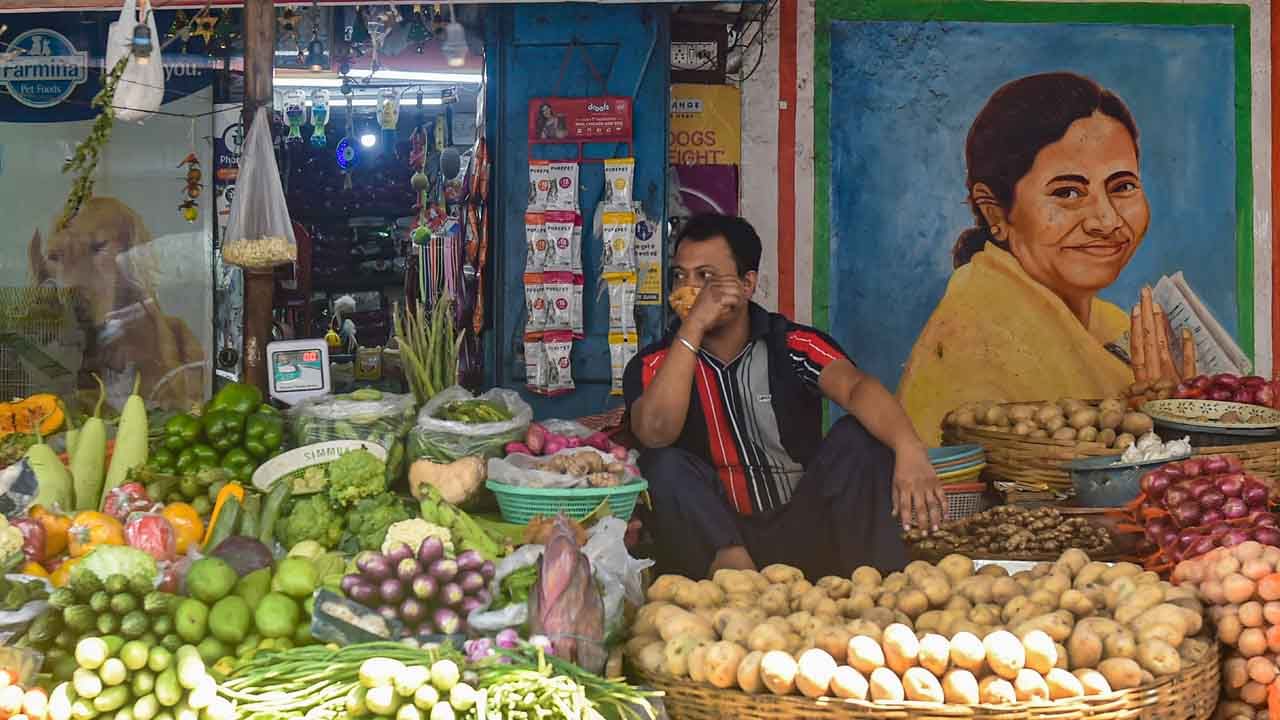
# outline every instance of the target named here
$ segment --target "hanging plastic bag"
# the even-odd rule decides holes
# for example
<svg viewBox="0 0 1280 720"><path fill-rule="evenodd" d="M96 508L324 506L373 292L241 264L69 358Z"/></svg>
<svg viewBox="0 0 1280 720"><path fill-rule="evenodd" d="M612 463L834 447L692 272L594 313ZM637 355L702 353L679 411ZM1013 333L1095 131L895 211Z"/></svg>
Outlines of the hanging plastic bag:
<svg viewBox="0 0 1280 720"><path fill-rule="evenodd" d="M269 117L265 107L258 107L246 139L222 251L224 262L253 270L265 270L297 261L296 242L279 176L272 143Z"/></svg>
<svg viewBox="0 0 1280 720"><path fill-rule="evenodd" d="M142 24L148 28L153 49L151 54L144 62L135 56L130 58L120 79L112 103L116 120L141 123L154 111L160 109L164 96L164 77L159 40L154 14L146 0L139 5L135 0L125 0L119 18L109 26L105 62L105 67L109 70L115 67L119 60L133 51L133 37L136 25Z"/></svg>

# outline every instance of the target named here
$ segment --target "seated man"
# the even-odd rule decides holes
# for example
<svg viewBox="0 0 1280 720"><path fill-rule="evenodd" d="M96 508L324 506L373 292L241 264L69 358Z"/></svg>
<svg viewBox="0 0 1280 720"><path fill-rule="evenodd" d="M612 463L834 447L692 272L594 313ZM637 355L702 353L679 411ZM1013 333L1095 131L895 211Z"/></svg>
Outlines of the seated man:
<svg viewBox="0 0 1280 720"><path fill-rule="evenodd" d="M653 531L660 570L701 579L722 568L753 569L780 562L796 566L812 579L825 575L847 576L861 564L894 571L907 563L899 530L914 522L936 527L941 521L945 501L925 448L901 406L879 382L859 371L831 338L752 303L762 249L758 235L745 219L705 214L688 221L677 238L673 267L673 307L688 314L661 342L638 353L625 370L624 387L631 432L644 448L639 462L654 503ZM849 413L822 438L822 401L825 396ZM697 292L691 308L679 301Z"/></svg>

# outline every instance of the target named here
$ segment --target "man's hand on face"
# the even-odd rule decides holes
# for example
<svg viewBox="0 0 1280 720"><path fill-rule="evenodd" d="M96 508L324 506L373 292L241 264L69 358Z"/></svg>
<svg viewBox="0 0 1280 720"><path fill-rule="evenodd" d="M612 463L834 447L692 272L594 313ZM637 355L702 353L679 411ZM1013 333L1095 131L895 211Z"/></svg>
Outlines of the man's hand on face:
<svg viewBox="0 0 1280 720"><path fill-rule="evenodd" d="M731 317L746 301L746 290L741 279L733 275L719 275L707 281L701 290L684 324L695 332L704 333L713 329Z"/></svg>
<svg viewBox="0 0 1280 720"><path fill-rule="evenodd" d="M937 531L945 518L946 499L935 471L923 447L896 452L893 481L893 513L901 520L904 530L909 530L913 524Z"/></svg>

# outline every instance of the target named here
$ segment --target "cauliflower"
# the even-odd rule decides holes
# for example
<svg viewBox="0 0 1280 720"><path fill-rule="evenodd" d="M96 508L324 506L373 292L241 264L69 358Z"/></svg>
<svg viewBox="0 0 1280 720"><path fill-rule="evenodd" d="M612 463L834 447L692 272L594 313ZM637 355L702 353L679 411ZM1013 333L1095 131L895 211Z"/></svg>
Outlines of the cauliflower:
<svg viewBox="0 0 1280 720"><path fill-rule="evenodd" d="M325 495L317 494L298 500L293 506L288 515L281 518L277 523L276 535L285 546L291 548L307 540L315 541L327 549L336 547L341 539L343 529L342 514L333 510L330 506Z"/></svg>
<svg viewBox="0 0 1280 720"><path fill-rule="evenodd" d="M18 565L24 556L23 548L24 542L24 537L20 529L10 524L4 516L0 514L0 569L8 570Z"/></svg>
<svg viewBox="0 0 1280 720"><path fill-rule="evenodd" d="M362 499L376 496L386 491L386 467L384 463L367 450L360 449L347 452L328 465L329 482L328 497L336 507L345 508L352 506Z"/></svg>
<svg viewBox="0 0 1280 720"><path fill-rule="evenodd" d="M386 536L381 548L382 552L387 553L396 542L403 542L416 552L426 538L431 537L437 537L442 541L447 555L452 556L454 552L450 529L444 527L420 518L415 518L394 523L387 529Z"/></svg>

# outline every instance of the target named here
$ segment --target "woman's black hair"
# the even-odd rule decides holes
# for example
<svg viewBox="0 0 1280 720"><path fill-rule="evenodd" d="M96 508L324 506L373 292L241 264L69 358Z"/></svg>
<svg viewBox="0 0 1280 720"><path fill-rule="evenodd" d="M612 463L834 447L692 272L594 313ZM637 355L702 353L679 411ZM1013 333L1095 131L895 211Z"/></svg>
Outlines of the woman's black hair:
<svg viewBox="0 0 1280 720"><path fill-rule="evenodd" d="M1016 183L1030 170L1038 153L1045 147L1063 138L1072 123L1097 113L1117 120L1130 132L1137 152L1139 132L1129 109L1119 97L1090 79L1073 73L1059 72L1028 76L1008 83L997 90L976 117L967 136L965 154L970 205L976 220L976 226L962 232L952 249L953 267L962 267L989 242L1008 251L1008 244L993 237L978 204L972 197L972 188L979 183L986 185L1005 212L1012 209Z"/></svg>
<svg viewBox="0 0 1280 720"><path fill-rule="evenodd" d="M762 243L756 231L748 221L740 217L709 213L696 215L688 219L680 230L674 246L676 250L683 241L703 241L718 237L724 237L731 250L739 276L744 276L749 272L758 272L762 253Z"/></svg>

